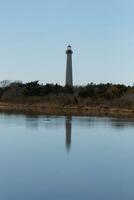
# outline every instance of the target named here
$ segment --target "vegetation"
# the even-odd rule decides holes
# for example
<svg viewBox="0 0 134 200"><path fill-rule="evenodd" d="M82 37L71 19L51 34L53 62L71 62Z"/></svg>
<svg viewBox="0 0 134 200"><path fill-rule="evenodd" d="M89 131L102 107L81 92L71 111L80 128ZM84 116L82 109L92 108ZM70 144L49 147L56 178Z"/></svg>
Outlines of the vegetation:
<svg viewBox="0 0 134 200"><path fill-rule="evenodd" d="M113 84L109 83L105 84L95 84L91 83L86 85L87 86L77 86L73 87L65 86L61 86L57 84L47 84L45 85L41 84L37 81L27 83L23 83L18 81L13 82L9 81L2 81L0 84L0 100L1 102L16 103L38 103L49 102L54 103L58 105L63 105L63 106L67 105L92 106L97 106L99 105L107 107L114 107L133 108L134 110L134 87L127 86L120 84Z"/></svg>

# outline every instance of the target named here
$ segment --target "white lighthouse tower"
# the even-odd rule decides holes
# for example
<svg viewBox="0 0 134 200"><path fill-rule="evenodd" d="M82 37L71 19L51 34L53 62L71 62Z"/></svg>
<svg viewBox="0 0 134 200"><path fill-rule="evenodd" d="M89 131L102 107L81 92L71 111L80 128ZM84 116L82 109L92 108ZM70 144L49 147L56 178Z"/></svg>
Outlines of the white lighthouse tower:
<svg viewBox="0 0 134 200"><path fill-rule="evenodd" d="M71 47L70 44L67 48L66 52L67 56L66 72L66 80L65 85L67 86L71 86L72 88L73 84L73 80L72 67L72 56L73 52Z"/></svg>

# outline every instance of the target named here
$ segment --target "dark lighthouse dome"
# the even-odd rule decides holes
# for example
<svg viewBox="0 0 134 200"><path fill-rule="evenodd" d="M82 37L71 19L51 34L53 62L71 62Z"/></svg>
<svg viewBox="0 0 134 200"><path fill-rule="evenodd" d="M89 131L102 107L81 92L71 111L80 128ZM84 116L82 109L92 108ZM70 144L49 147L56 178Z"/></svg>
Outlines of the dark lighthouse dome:
<svg viewBox="0 0 134 200"><path fill-rule="evenodd" d="M68 45L67 47L66 54L73 54L73 53L71 45Z"/></svg>

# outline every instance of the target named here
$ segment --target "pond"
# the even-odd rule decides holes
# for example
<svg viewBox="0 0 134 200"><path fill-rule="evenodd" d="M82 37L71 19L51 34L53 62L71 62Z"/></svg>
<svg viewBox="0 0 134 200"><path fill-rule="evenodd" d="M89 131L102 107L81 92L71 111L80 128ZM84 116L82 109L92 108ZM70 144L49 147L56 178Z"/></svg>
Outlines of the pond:
<svg viewBox="0 0 134 200"><path fill-rule="evenodd" d="M3 200L83 200L133 200L134 198L134 120L96 117L73 117L45 116L14 114L7 114L1 113L0 116L0 199Z"/></svg>

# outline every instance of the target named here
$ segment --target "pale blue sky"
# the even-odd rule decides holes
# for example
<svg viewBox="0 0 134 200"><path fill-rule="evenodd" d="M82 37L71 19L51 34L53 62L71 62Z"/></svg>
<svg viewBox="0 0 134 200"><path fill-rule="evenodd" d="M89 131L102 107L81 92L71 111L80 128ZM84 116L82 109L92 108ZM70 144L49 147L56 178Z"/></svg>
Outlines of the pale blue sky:
<svg viewBox="0 0 134 200"><path fill-rule="evenodd" d="M11 80L19 80L26 81L39 80L44 83L49 82L64 84L66 59L65 51L67 44L72 44L74 52L73 57L73 63L74 81L75 85L81 84L85 84L89 82L94 82L98 83L103 82L121 83L133 85L134 81L134 0L20 0L0 0L0 80L6 79Z"/></svg>

